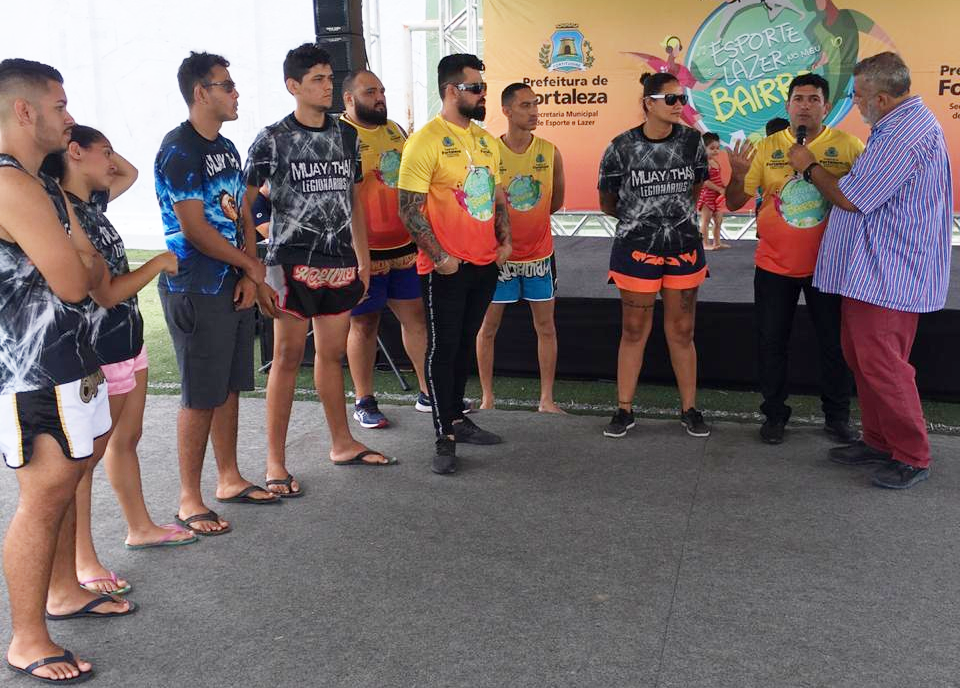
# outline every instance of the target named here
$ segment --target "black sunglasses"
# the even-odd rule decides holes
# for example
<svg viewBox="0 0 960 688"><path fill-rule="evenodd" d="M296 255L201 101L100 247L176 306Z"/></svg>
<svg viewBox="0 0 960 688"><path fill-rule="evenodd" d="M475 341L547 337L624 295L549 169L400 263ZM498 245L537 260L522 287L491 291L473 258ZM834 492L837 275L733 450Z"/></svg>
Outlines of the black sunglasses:
<svg viewBox="0 0 960 688"><path fill-rule="evenodd" d="M478 82L476 83L459 83L454 85L457 90L469 92L473 94L478 95L486 92L487 88L487 84L484 82Z"/></svg>
<svg viewBox="0 0 960 688"><path fill-rule="evenodd" d="M221 87L227 94L233 93L236 87L236 83L231 80L226 80L224 81L203 83L202 85L206 88L215 87Z"/></svg>
<svg viewBox="0 0 960 688"><path fill-rule="evenodd" d="M657 95L646 96L653 99L662 99L667 106L672 106L679 102L685 106L688 102L688 96L685 94L656 94Z"/></svg>

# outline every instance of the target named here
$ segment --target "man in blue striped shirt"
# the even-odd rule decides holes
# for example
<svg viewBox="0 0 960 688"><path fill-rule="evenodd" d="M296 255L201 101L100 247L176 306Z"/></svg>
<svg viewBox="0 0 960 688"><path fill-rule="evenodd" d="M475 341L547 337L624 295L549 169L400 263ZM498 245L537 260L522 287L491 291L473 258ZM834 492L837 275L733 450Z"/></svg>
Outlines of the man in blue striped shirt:
<svg viewBox="0 0 960 688"><path fill-rule="evenodd" d="M830 449L831 460L847 465L882 464L873 477L876 486L906 489L929 476L930 451L925 422L909 357L916 331L918 314L943 308L946 298L949 276L953 202L950 165L942 128L919 96L910 96L910 71L898 55L886 51L856 64L853 97L865 121L873 127L866 148L849 173L839 180L820 167L806 147L793 146L789 160L834 206L820 249L813 285L823 291L842 295L842 343L845 358L855 376L860 402L864 440L854 445Z"/></svg>

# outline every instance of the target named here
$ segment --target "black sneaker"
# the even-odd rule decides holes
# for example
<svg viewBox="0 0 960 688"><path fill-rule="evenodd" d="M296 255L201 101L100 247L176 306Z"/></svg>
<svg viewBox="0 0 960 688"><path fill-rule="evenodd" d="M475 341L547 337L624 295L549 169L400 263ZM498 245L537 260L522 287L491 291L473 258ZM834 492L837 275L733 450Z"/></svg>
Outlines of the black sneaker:
<svg viewBox="0 0 960 688"><path fill-rule="evenodd" d="M760 438L765 443L773 445L782 444L784 437L785 425L786 421L767 418L762 425L760 429Z"/></svg>
<svg viewBox="0 0 960 688"><path fill-rule="evenodd" d="M453 424L454 434L456 442L481 445L489 445L498 444L503 441L500 436L480 428L468 418L465 418L460 422Z"/></svg>
<svg viewBox="0 0 960 688"><path fill-rule="evenodd" d="M605 428L603 433L605 437L619 438L625 436L627 431L635 426L635 417L632 411L627 411L621 408L618 408L611 421Z"/></svg>
<svg viewBox="0 0 960 688"><path fill-rule="evenodd" d="M457 468L456 445L455 441L445 438L440 438L436 440L436 453L432 461L431 469L434 473L441 474L450 474L456 472Z"/></svg>
<svg viewBox="0 0 960 688"><path fill-rule="evenodd" d="M891 489L906 489L928 478L930 473L929 468L918 468L902 462L892 460L875 472L872 483L880 487Z"/></svg>
<svg viewBox="0 0 960 688"><path fill-rule="evenodd" d="M852 444L845 446L831 448L828 453L830 460L843 465L854 466L873 464L886 464L892 460L892 455L888 452L882 451L871 447L860 439Z"/></svg>
<svg viewBox="0 0 960 688"><path fill-rule="evenodd" d="M827 421L824 426L824 431L830 439L841 444L851 445L857 442L860 438L860 433L850 425L848 421L835 420L831 421Z"/></svg>
<svg viewBox="0 0 960 688"><path fill-rule="evenodd" d="M708 437L711 433L711 428L704 422L703 413L692 407L681 413L680 420L689 435L696 437Z"/></svg>

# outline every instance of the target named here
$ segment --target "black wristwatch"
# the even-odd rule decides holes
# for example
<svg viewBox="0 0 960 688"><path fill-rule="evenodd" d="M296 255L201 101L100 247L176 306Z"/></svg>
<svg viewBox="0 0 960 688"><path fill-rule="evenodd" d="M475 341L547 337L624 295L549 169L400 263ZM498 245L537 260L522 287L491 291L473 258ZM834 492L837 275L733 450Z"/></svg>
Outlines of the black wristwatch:
<svg viewBox="0 0 960 688"><path fill-rule="evenodd" d="M809 183L812 183L811 175L813 168L819 166L819 162L812 162L808 167L803 170L802 176L803 180Z"/></svg>

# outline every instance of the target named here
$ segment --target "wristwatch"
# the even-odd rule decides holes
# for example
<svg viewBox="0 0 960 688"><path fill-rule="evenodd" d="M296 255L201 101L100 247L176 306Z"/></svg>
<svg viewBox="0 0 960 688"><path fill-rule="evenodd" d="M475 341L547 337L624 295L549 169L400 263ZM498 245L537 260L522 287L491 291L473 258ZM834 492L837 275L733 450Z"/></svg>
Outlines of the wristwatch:
<svg viewBox="0 0 960 688"><path fill-rule="evenodd" d="M812 183L811 175L812 171L815 167L819 166L819 162L812 162L808 167L803 170L802 176L803 180L809 183Z"/></svg>

